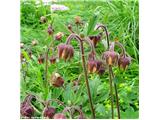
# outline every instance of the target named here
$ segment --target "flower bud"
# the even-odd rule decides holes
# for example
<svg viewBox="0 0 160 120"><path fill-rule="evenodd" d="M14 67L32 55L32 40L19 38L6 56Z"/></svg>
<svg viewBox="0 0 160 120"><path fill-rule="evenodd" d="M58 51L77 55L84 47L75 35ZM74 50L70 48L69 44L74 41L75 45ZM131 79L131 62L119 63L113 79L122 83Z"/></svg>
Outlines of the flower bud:
<svg viewBox="0 0 160 120"><path fill-rule="evenodd" d="M82 40L85 36L83 33L80 33L80 37Z"/></svg>
<svg viewBox="0 0 160 120"><path fill-rule="evenodd" d="M96 63L95 60L89 60L87 65L88 67L88 72L91 73L95 73L97 69Z"/></svg>
<svg viewBox="0 0 160 120"><path fill-rule="evenodd" d="M51 24L50 26L49 24L48 29L47 31L49 35L52 35L54 31L54 29L53 29Z"/></svg>
<svg viewBox="0 0 160 120"><path fill-rule="evenodd" d="M102 61L96 60L89 60L87 66L88 64L88 72L90 73L94 73L103 74L105 70L103 66L103 65Z"/></svg>
<svg viewBox="0 0 160 120"><path fill-rule="evenodd" d="M52 75L50 81L51 85L56 86L54 87L59 87L63 86L64 82L64 79L57 73L52 73Z"/></svg>
<svg viewBox="0 0 160 120"><path fill-rule="evenodd" d="M31 105L31 100L35 97L33 95L30 95L26 96L24 100L21 104L20 108L20 112L23 117L26 117L31 118L32 117L34 113L34 109Z"/></svg>
<svg viewBox="0 0 160 120"><path fill-rule="evenodd" d="M98 72L99 75L101 75L105 73L105 68L104 67L100 67L100 68Z"/></svg>
<svg viewBox="0 0 160 120"><path fill-rule="evenodd" d="M70 23L68 26L69 31L70 30L72 30L72 27Z"/></svg>
<svg viewBox="0 0 160 120"><path fill-rule="evenodd" d="M28 103L22 103L21 106L20 112L23 117L26 117L31 118L33 116L34 112L34 108Z"/></svg>
<svg viewBox="0 0 160 120"><path fill-rule="evenodd" d="M130 63L131 62L131 58L130 57L122 56L121 56L118 61L118 65L120 69L125 70Z"/></svg>
<svg viewBox="0 0 160 120"><path fill-rule="evenodd" d="M32 43L33 47L34 46L38 44L38 41L37 40L33 40Z"/></svg>
<svg viewBox="0 0 160 120"><path fill-rule="evenodd" d="M54 115L54 119L66 119L65 115L62 113L58 113Z"/></svg>
<svg viewBox="0 0 160 120"><path fill-rule="evenodd" d="M63 33L62 32L58 32L55 37L56 40L61 40L63 35Z"/></svg>
<svg viewBox="0 0 160 120"><path fill-rule="evenodd" d="M40 64L44 63L44 57L45 56L41 55L40 56L38 59L38 63Z"/></svg>
<svg viewBox="0 0 160 120"><path fill-rule="evenodd" d="M56 108L50 107L45 107L43 111L43 116L47 118L52 119L54 115L56 110L54 109Z"/></svg>
<svg viewBox="0 0 160 120"><path fill-rule="evenodd" d="M42 23L46 23L47 21L46 17L45 16L41 16L40 19L41 24Z"/></svg>
<svg viewBox="0 0 160 120"><path fill-rule="evenodd" d="M104 74L105 70L104 66L102 62L103 61L96 60L97 71L96 72L100 75Z"/></svg>
<svg viewBox="0 0 160 120"><path fill-rule="evenodd" d="M76 16L75 19L75 24L80 24L81 22L81 17L80 16Z"/></svg>
<svg viewBox="0 0 160 120"><path fill-rule="evenodd" d="M50 59L50 63L53 64L56 62L56 57L52 56Z"/></svg>
<svg viewBox="0 0 160 120"><path fill-rule="evenodd" d="M59 58L61 58L65 60L67 60L68 58L68 60L73 57L74 54L74 50L72 46L71 45L61 44L57 47L58 49L58 54Z"/></svg>
<svg viewBox="0 0 160 120"><path fill-rule="evenodd" d="M118 61L119 55L119 54L113 51L107 51L103 53L102 59L105 59L106 60L106 64L109 65L116 65Z"/></svg>
<svg viewBox="0 0 160 120"><path fill-rule="evenodd" d="M93 44L95 48L97 44L100 40L101 38L101 35L96 35L98 36L89 36L90 40L94 43Z"/></svg>

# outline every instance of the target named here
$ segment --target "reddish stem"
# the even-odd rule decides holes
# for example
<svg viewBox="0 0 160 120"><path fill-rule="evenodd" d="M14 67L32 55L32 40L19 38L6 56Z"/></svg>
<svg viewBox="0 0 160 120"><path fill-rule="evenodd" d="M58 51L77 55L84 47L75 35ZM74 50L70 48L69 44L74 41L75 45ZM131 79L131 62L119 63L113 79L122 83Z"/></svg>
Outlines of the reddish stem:
<svg viewBox="0 0 160 120"><path fill-rule="evenodd" d="M95 113L92 101L90 89L89 84L88 77L88 73L87 72L85 60L84 53L83 41L79 36L75 34L71 34L67 39L66 44L70 44L70 40L72 39L76 39L79 43L80 45L81 53L82 65L85 77L85 78L87 89L89 100L90 105L92 113L92 117L95 118Z"/></svg>
<svg viewBox="0 0 160 120"><path fill-rule="evenodd" d="M114 83L115 92L116 98L116 108L117 106L118 119L120 119L120 107L119 103L118 92L116 83ZM115 77L111 66L111 72L113 80Z"/></svg>
<svg viewBox="0 0 160 120"><path fill-rule="evenodd" d="M114 101L113 95L112 84L112 78L111 74L112 76L111 71L112 67L110 65L109 67L109 76L110 88L111 102L111 107L112 119L114 119L114 107L113 109L114 105L113 107Z"/></svg>

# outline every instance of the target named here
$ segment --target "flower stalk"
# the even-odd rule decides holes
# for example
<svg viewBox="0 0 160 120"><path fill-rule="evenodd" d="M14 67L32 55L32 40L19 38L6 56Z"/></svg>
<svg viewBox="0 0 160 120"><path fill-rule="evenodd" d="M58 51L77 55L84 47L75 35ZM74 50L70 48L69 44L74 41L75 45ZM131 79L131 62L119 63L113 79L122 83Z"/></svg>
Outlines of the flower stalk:
<svg viewBox="0 0 160 120"><path fill-rule="evenodd" d="M114 85L115 92L116 102L116 106L118 115L118 119L120 119L120 111L119 100L117 86L115 82ZM113 72L112 67L110 69L112 77L113 80L115 77Z"/></svg>
<svg viewBox="0 0 160 120"><path fill-rule="evenodd" d="M111 102L111 107L112 119L114 119L114 99L112 87L113 85L112 84L113 78L112 80L112 75L111 71L112 67L113 66L109 65L109 78L110 88Z"/></svg>
<svg viewBox="0 0 160 120"><path fill-rule="evenodd" d="M102 28L105 32L106 38L107 36L107 40L108 50L109 48L109 34L107 29L106 26L102 25L99 25L96 29Z"/></svg>
<svg viewBox="0 0 160 120"><path fill-rule="evenodd" d="M95 113L93 105L92 100L90 89L88 78L88 75L86 65L84 54L83 40L77 35L75 34L71 34L67 39L66 44L70 44L70 40L72 39L76 39L79 43L80 45L81 53L82 65L84 73L85 79L87 90L88 95L89 99L89 101L92 113L92 118L95 118Z"/></svg>

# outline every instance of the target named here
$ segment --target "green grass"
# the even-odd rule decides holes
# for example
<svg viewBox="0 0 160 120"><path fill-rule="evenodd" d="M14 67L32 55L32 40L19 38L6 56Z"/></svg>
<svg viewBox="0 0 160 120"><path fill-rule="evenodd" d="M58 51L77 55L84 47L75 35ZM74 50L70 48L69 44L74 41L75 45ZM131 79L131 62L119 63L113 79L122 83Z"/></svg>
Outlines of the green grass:
<svg viewBox="0 0 160 120"><path fill-rule="evenodd" d="M48 23L53 22L54 29L54 33L61 32L65 33L65 35L61 41L55 41L55 47L62 42L65 42L66 38L69 33L66 28L67 23L74 23L74 16L81 16L83 22L88 23L90 19L97 12L99 12L97 22L106 25L110 33L110 40L113 41L116 37L124 45L127 52L132 58L132 63L124 73L120 71L115 68L114 69L118 83L118 90L120 99L121 117L124 118L138 118L139 110L139 44L139 9L138 11L139 4L137 0L114 0L112 1L108 0L103 2L96 0L92 1L88 1L84 0L75 2L71 1L64 1L57 3L65 5L71 9L63 12L55 12L50 15L50 10L49 6L43 7L45 6L35 7L35 1L30 2L27 4L22 0L21 3L21 42L23 42L26 48L29 48L33 39L37 40L39 44L32 48L33 55L33 59L28 59L28 64L22 65L21 70L21 102L26 95L26 92L30 92L38 95L41 99L45 99L56 98L61 100L67 105L71 104L82 105L82 109L86 117L90 118L91 115L87 98L86 89L84 83L84 79L82 76L81 84L80 88L77 94L74 94L74 91L71 87L71 81L77 79L82 72L81 62L77 42L72 42L73 45L76 52L74 58L69 62L65 62L61 59L57 64L49 65L49 78L53 71L56 71L62 75L65 81L66 90L59 88L47 87L51 90L47 93L43 85L44 70L45 64L39 65L37 62L37 58L40 53L44 53L46 49L46 44L49 40L47 32ZM111 118L110 107L109 92L108 71L105 74L101 76L90 74L89 79L94 103L96 112L96 118ZM96 51L99 57L101 53L105 51L105 49L102 43L97 46ZM44 16L46 15L49 22L45 24L40 24L39 21L40 16ZM64 107L60 107L55 103L53 101L52 105L56 107L58 112L62 111ZM43 106L35 103L39 111L43 110ZM89 50L87 45L85 43L85 51L88 52ZM35 115L40 117L42 115L37 112ZM26 78L23 77L24 73L26 74ZM58 54L56 50L54 54ZM87 55L88 53L84 54Z"/></svg>

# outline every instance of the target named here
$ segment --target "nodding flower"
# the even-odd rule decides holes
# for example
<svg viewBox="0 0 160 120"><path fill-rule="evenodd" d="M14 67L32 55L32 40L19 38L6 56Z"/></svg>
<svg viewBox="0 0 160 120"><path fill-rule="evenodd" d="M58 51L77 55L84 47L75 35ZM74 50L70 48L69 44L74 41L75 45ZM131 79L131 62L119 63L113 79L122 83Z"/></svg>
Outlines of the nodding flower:
<svg viewBox="0 0 160 120"><path fill-rule="evenodd" d="M107 51L103 53L102 58L103 59L107 60L106 61L106 64L109 65L116 65L118 61L119 55L119 54L113 51Z"/></svg>
<svg viewBox="0 0 160 120"><path fill-rule="evenodd" d="M87 65L89 74L90 73L94 73L103 74L105 70L103 65L102 61L98 60L95 59L95 53L94 52L90 52L88 56L88 62Z"/></svg>
<svg viewBox="0 0 160 120"><path fill-rule="evenodd" d="M34 109L31 105L31 101L33 97L32 95L27 95L29 96L26 96L25 100L21 103L20 110L21 115L24 117L31 118L34 114L35 110Z"/></svg>
<svg viewBox="0 0 160 120"><path fill-rule="evenodd" d="M67 28L70 30L72 30L72 25L70 24L68 24Z"/></svg>
<svg viewBox="0 0 160 120"><path fill-rule="evenodd" d="M41 16L40 19L41 24L42 23L46 23L47 21L46 17L45 16Z"/></svg>
<svg viewBox="0 0 160 120"><path fill-rule="evenodd" d="M58 32L55 36L55 40L61 40L63 36L63 33L62 32Z"/></svg>
<svg viewBox="0 0 160 120"><path fill-rule="evenodd" d="M43 116L47 118L52 119L54 115L56 110L55 109L55 108L50 106L46 106L43 111Z"/></svg>
<svg viewBox="0 0 160 120"><path fill-rule="evenodd" d="M54 30L51 24L48 26L48 30L47 31L49 35L52 35L54 31Z"/></svg>
<svg viewBox="0 0 160 120"><path fill-rule="evenodd" d="M81 17L80 16L76 16L75 19L75 24L81 24Z"/></svg>
<svg viewBox="0 0 160 120"><path fill-rule="evenodd" d="M38 59L38 63L41 64L45 63L44 62L44 56L41 54Z"/></svg>
<svg viewBox="0 0 160 120"><path fill-rule="evenodd" d="M52 75L50 81L51 85L55 87L59 87L63 86L64 82L64 79L57 73L52 73Z"/></svg>
<svg viewBox="0 0 160 120"><path fill-rule="evenodd" d="M74 53L74 49L71 45L61 44L57 47L58 49L58 56L60 59L64 59L65 61L71 59L73 57Z"/></svg>
<svg viewBox="0 0 160 120"><path fill-rule="evenodd" d="M33 40L31 44L34 46L35 46L39 43L38 42L37 40Z"/></svg>
<svg viewBox="0 0 160 120"><path fill-rule="evenodd" d="M118 65L117 64L119 58L119 54L118 53L114 51L114 42L112 42L110 46L110 47L109 51L104 52L102 56L102 59L105 60L107 65L112 65L110 66L114 65Z"/></svg>
<svg viewBox="0 0 160 120"><path fill-rule="evenodd" d="M126 70L127 66L131 63L131 58L126 56L127 55L124 55L120 56L120 57L118 61L118 65L120 69L125 70Z"/></svg>
<svg viewBox="0 0 160 120"><path fill-rule="evenodd" d="M97 44L101 39L101 34L94 36L89 36L89 37L92 42L95 48L97 45Z"/></svg>
<svg viewBox="0 0 160 120"><path fill-rule="evenodd" d="M56 57L55 56L51 56L50 60L49 58L51 64L54 64L56 61Z"/></svg>

